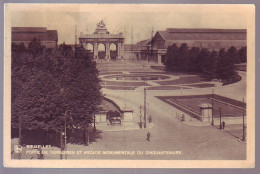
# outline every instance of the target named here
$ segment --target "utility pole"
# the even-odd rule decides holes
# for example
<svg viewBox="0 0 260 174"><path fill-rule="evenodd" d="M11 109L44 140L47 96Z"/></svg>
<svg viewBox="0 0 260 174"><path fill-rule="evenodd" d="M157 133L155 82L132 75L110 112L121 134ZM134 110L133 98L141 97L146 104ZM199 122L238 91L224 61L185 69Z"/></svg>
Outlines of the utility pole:
<svg viewBox="0 0 260 174"><path fill-rule="evenodd" d="M151 53L151 60L152 58L152 53L153 55L152 51L153 53L153 27L152 25L151 38L151 47L150 52L151 50L150 55ZM149 61L149 56L148 58L148 63Z"/></svg>
<svg viewBox="0 0 260 174"><path fill-rule="evenodd" d="M75 58L77 58L77 25L75 25Z"/></svg>
<svg viewBox="0 0 260 174"><path fill-rule="evenodd" d="M60 159L63 159L63 152L64 148L63 139L64 132L63 134L63 127L61 126L60 132L61 130L60 135L61 139L60 140L60 144L61 150Z"/></svg>
<svg viewBox="0 0 260 174"><path fill-rule="evenodd" d="M245 141L245 126L244 119L245 111L244 98L243 99L243 134L242 141Z"/></svg>
<svg viewBox="0 0 260 174"><path fill-rule="evenodd" d="M96 124L95 126L96 118L96 114L94 114L94 132L96 132Z"/></svg>
<svg viewBox="0 0 260 174"><path fill-rule="evenodd" d="M140 105L140 128L142 128L142 119L141 121L142 116L141 111L142 107Z"/></svg>
<svg viewBox="0 0 260 174"><path fill-rule="evenodd" d="M144 86L144 128L146 128L146 89Z"/></svg>
<svg viewBox="0 0 260 174"><path fill-rule="evenodd" d="M214 120L213 114L214 106L213 108L214 96L214 89L212 89L212 123L211 123L213 127L214 125L214 121L213 118Z"/></svg>
<svg viewBox="0 0 260 174"><path fill-rule="evenodd" d="M65 113L65 123L64 128L65 126L64 135L64 146L65 144L64 148L65 154L65 159L67 159L67 153L66 155L67 145L67 130L66 132L67 126L67 110Z"/></svg>
<svg viewBox="0 0 260 174"><path fill-rule="evenodd" d="M67 116L70 115L70 110L68 110L66 111L64 117L65 115L65 123L64 127L65 125L64 138L64 142L65 146L64 147L65 155L65 159L67 159L67 153L66 155L67 147Z"/></svg>
<svg viewBox="0 0 260 174"><path fill-rule="evenodd" d="M126 26L124 24L124 33L123 34L126 39L127 37L127 35L126 32L127 34L126 30Z"/></svg>
<svg viewBox="0 0 260 174"><path fill-rule="evenodd" d="M131 25L131 58L133 58L133 46L132 48L133 44L133 25Z"/></svg>
<svg viewBox="0 0 260 174"><path fill-rule="evenodd" d="M220 117L220 122L219 129L221 130L222 129L221 120L221 108L222 110L221 106L219 109Z"/></svg>

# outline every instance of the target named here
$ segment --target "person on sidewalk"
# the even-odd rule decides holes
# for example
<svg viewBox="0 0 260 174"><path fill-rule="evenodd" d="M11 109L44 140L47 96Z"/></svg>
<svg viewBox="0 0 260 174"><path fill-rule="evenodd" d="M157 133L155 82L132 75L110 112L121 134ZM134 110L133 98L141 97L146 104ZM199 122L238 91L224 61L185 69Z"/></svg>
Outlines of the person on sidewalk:
<svg viewBox="0 0 260 174"><path fill-rule="evenodd" d="M146 137L147 141L150 141L150 135L151 137L150 132L147 133L147 139Z"/></svg>
<svg viewBox="0 0 260 174"><path fill-rule="evenodd" d="M225 127L225 122L223 120L222 125L223 130Z"/></svg>

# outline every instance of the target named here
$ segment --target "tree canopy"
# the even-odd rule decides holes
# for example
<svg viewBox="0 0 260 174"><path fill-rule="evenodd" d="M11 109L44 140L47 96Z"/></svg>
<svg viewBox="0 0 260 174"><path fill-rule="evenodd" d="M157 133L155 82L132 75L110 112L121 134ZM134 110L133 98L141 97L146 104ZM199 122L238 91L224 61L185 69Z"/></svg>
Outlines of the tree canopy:
<svg viewBox="0 0 260 174"><path fill-rule="evenodd" d="M76 59L71 47L65 44L62 44L59 49L55 49L51 50L39 45L40 41L33 40L27 49L20 45L12 45L12 127L17 129L19 117L21 117L23 129L30 130L39 130L52 131L56 132L60 130L61 126L64 125L65 113L66 111L70 110L71 114L68 119L68 125L84 126L91 120L94 113L101 101L102 96L99 83L98 72L96 65L89 57L86 51L82 48L78 48Z"/></svg>
<svg viewBox="0 0 260 174"><path fill-rule="evenodd" d="M229 48L227 52L223 49L220 49L218 52L214 50L210 51L204 48L192 47L190 50L187 45L188 44L183 43L179 48L176 44L168 47L166 55L165 68L168 71L177 71L186 72L199 73L203 76L208 79L212 79L216 78L225 81L229 81L234 78L237 73L235 69L235 64L243 63L246 62L246 47L242 47L242 48L238 50L233 46Z"/></svg>

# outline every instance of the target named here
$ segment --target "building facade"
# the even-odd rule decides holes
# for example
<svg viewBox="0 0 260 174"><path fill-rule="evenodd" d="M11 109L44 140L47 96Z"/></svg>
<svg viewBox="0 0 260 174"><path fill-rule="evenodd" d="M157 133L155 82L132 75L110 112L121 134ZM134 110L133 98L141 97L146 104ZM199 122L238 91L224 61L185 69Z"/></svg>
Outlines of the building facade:
<svg viewBox="0 0 260 174"><path fill-rule="evenodd" d="M201 48L206 48L210 51L214 50L218 52L221 48L228 49L232 46L236 47L238 49L247 45L247 33L245 29L177 29L171 28L164 31L157 31L153 38L141 41L136 44L130 45L125 45L126 58L131 59L141 60L145 60L149 62L155 62L162 65L165 61L165 56L167 52L167 48L175 43L179 48L182 43L186 43L189 48L196 47Z"/></svg>
<svg viewBox="0 0 260 174"><path fill-rule="evenodd" d="M154 61L160 64L164 63L167 50L168 47L175 44L179 47L182 43L186 43L189 48L196 47L201 48L206 48L210 51L214 50L219 51L221 48L228 49L232 46L236 47L238 49L247 45L247 34L246 29L180 29L170 28L165 31L157 31L153 38L151 42L147 43L147 57L148 61Z"/></svg>
<svg viewBox="0 0 260 174"><path fill-rule="evenodd" d="M125 49L124 53L125 51L124 59L141 60L147 60L148 58L149 44L151 41L151 39L146 39L148 40L143 40L135 44L125 44Z"/></svg>
<svg viewBox="0 0 260 174"><path fill-rule="evenodd" d="M58 35L57 30L48 30L44 27L12 27L12 43L18 44L22 43L26 46L24 47L28 47L29 43L35 38L39 40L40 40L41 44L46 46L48 48L57 48L58 39Z"/></svg>

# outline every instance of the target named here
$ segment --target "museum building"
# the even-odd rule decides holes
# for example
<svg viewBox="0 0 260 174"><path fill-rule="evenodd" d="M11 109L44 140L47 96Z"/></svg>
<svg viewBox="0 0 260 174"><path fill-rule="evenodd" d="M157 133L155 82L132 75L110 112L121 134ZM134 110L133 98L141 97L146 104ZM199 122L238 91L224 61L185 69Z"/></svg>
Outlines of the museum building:
<svg viewBox="0 0 260 174"><path fill-rule="evenodd" d="M137 43L136 46L132 46L133 49L128 48L125 52L133 52L134 56L131 56L137 59L145 60L155 62L161 64L165 61L165 57L168 47L174 44L176 44L179 48L182 43L186 43L189 48L196 47L201 48L206 48L210 51L215 50L217 51L224 47L226 50L232 46L236 47L238 49L247 45L247 34L246 29L180 29L170 28L163 31L157 31L153 38L149 40L145 40Z"/></svg>
<svg viewBox="0 0 260 174"><path fill-rule="evenodd" d="M46 46L48 48L57 48L58 39L58 35L57 30L47 30L47 28L45 27L12 27L12 34L11 39L12 37L12 43L18 44L22 43L26 46L24 47L28 47L29 43L35 38L39 40L40 40L41 44Z"/></svg>

